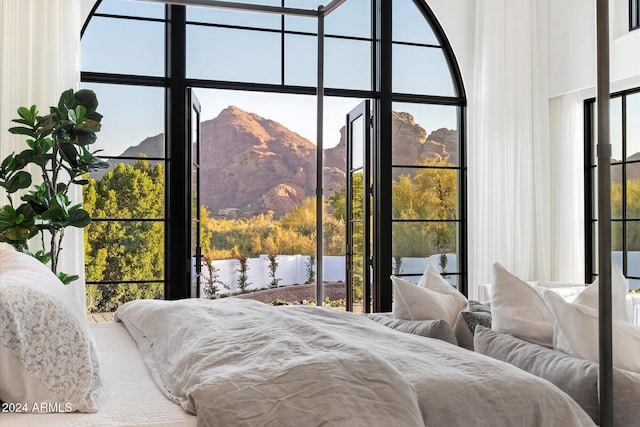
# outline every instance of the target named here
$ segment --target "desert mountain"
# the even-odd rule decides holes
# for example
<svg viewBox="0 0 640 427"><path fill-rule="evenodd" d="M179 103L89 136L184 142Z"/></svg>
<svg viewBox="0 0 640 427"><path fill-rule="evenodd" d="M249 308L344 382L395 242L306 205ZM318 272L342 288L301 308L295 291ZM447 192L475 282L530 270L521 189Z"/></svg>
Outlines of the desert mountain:
<svg viewBox="0 0 640 427"><path fill-rule="evenodd" d="M284 214L302 200L315 194L316 146L308 140L278 123L230 105L215 118L201 123L201 203L209 208L212 215L236 215L243 216L272 210L278 216ZM451 162L457 162L457 134L453 130L439 129L427 136L427 132L415 122L409 113L393 113L394 164L410 165L428 158L447 159ZM340 129L340 140L337 146L324 150L324 181L325 193L329 194L345 181L345 128ZM145 152L148 157L163 157L164 136L160 134L146 139L136 146L130 147L121 155L134 157Z"/></svg>

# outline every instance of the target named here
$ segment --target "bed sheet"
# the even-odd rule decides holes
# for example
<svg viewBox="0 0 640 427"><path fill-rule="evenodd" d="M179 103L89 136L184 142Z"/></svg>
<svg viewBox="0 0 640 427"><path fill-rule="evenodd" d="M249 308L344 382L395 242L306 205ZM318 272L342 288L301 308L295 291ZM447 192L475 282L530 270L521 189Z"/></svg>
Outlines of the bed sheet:
<svg viewBox="0 0 640 427"><path fill-rule="evenodd" d="M89 325L95 340L101 365L101 374L104 384L98 400L98 412L93 414L70 413L52 414L34 414L0 413L0 426L5 427L117 427L196 427L196 417L185 412L177 405L166 398L157 387L147 369L136 344L121 323L99 323Z"/></svg>

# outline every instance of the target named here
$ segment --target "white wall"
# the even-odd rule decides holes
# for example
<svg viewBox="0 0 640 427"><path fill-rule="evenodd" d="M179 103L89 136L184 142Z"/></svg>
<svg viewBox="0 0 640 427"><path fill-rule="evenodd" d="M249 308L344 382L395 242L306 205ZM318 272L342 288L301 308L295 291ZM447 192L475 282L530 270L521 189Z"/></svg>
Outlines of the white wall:
<svg viewBox="0 0 640 427"><path fill-rule="evenodd" d="M595 27L595 2L580 0L564 0L560 1L549 1L549 27L550 97L583 90L594 88L596 80L595 45L596 36ZM610 71L613 90L622 90L640 85L640 30L628 32L628 0L611 0L610 5Z"/></svg>
<svg viewBox="0 0 640 427"><path fill-rule="evenodd" d="M475 0L427 0L427 3L435 14L440 24L444 30L455 54L462 75L465 88L468 96L472 88L473 81L475 25Z"/></svg>
<svg viewBox="0 0 640 427"><path fill-rule="evenodd" d="M549 98L568 93L591 89L595 87L596 78L595 61L595 2L581 0L539 1L539 11L548 10L548 25L547 34L542 34L546 28L540 28L540 42L548 46L549 70ZM612 90L622 90L640 85L640 30L628 32L628 0L610 0L610 28L611 38L610 55ZM426 0L445 31L454 51L459 64L468 96L472 92L475 28L475 1L469 0Z"/></svg>

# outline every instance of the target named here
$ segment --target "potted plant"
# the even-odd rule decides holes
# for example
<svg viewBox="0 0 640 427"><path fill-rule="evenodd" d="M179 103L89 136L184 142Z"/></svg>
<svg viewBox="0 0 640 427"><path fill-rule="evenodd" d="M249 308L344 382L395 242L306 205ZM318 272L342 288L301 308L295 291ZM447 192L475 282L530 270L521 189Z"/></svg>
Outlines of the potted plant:
<svg viewBox="0 0 640 427"><path fill-rule="evenodd" d="M13 153L0 162L0 185L6 192L9 202L0 208L0 242L6 242L19 251L32 255L45 264L50 264L51 269L65 285L77 279L78 275L70 275L57 271L65 228L70 227L85 228L92 220L81 204L72 204L67 194L72 185L84 185L88 183L87 172L109 167L108 163L95 156L95 152L89 151L89 146L96 141L96 132L100 131L102 115L97 112L98 101L94 92L86 89L74 91L70 89L62 92L57 106L50 107L49 115L39 116L35 105L30 108L21 107L17 110L19 117L12 121L21 125L8 129L11 134L25 135L28 148L17 154ZM40 236L42 249L32 253L29 249L30 239ZM32 172L40 176L39 183L34 183ZM17 200L16 192L27 189L22 196Z"/></svg>

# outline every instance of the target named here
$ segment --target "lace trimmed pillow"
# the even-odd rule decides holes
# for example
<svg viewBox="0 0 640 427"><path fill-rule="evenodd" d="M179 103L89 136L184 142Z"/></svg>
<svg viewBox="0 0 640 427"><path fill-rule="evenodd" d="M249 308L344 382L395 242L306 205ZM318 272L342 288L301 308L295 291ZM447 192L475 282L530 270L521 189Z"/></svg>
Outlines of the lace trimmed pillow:
<svg viewBox="0 0 640 427"><path fill-rule="evenodd" d="M97 412L96 398L101 385L98 359L92 337L84 318L80 316L77 305L63 285L48 268L30 256L9 250L0 250L0 351L0 400L6 403L19 403L26 406L29 411L48 412Z"/></svg>

